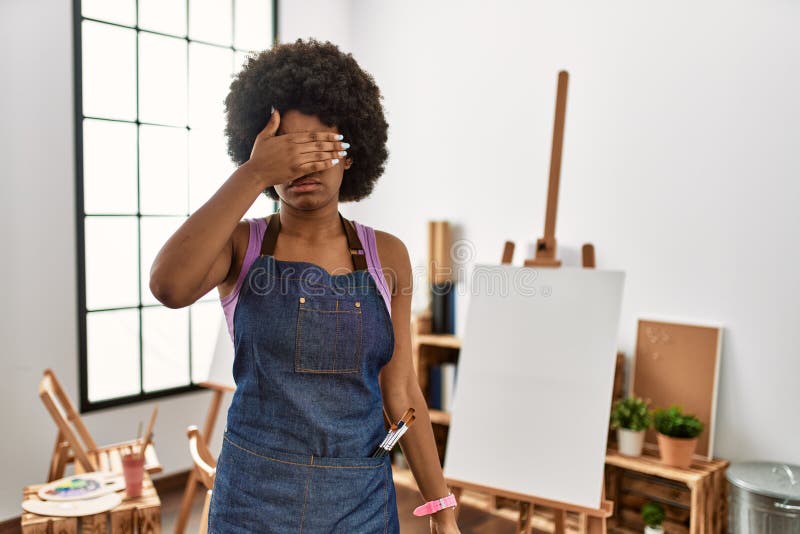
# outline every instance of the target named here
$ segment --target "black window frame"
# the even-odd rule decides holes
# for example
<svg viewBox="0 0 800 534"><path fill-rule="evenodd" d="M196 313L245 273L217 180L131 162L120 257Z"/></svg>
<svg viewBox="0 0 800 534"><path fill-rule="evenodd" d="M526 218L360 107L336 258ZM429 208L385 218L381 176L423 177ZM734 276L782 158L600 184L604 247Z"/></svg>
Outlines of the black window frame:
<svg viewBox="0 0 800 534"><path fill-rule="evenodd" d="M143 387L143 351L142 308L154 308L160 305L144 304L140 293L138 306L129 306L91 311L106 311L139 309L139 393L96 401L89 400L87 334L86 278L85 263L85 219L87 215L84 211L83 120L87 118L134 124L137 128L137 161L136 178L138 191L140 182L140 173L138 161L139 126L152 123L139 121L139 84L138 80L139 46L138 36L141 32L158 35L176 36L139 28L139 0L134 0L136 21L133 27L113 22L82 16L82 0L73 0L73 51L75 150L75 187L77 271L78 333L79 411L85 413L204 389L192 381L191 318L189 328L190 343L189 360L189 378L190 384L146 393ZM82 97L82 24L85 19L136 31L136 99L137 115L134 121L87 116L83 114ZM279 0L271 0L272 18L272 43L279 43ZM240 50L234 47L233 38L230 47L189 38L189 0L185 0L187 34L184 38L188 44L192 42L212 45L221 48L230 48L234 53ZM137 270L141 288L141 228L142 214L137 200L136 218L138 227ZM232 13L235 13L236 0L231 0ZM235 36L235 16L232 20L232 32ZM156 123L155 126L172 126ZM186 130L192 130L187 123Z"/></svg>

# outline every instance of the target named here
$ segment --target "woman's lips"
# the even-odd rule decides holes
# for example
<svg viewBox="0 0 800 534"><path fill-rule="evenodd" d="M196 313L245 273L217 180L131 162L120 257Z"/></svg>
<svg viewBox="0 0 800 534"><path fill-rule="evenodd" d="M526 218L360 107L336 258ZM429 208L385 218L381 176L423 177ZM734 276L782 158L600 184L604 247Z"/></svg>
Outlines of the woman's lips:
<svg viewBox="0 0 800 534"><path fill-rule="evenodd" d="M303 192L312 190L321 184L317 181L309 178L303 178L295 181L290 185L288 189L297 192Z"/></svg>

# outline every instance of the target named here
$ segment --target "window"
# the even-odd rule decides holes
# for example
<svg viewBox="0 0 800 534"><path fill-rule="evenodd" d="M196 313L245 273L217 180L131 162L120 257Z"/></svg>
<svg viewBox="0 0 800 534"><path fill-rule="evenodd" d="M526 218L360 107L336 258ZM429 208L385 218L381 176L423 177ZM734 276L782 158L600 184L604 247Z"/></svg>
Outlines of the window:
<svg viewBox="0 0 800 534"><path fill-rule="evenodd" d="M227 154L224 136L224 101L233 75L245 61L249 52L266 49L276 40L277 0L74 0L78 275L81 411L87 411L190 390L206 376L223 313L215 290L190 307L174 310L162 306L149 291L149 269L156 254L171 233L220 186L236 168ZM247 215L251 217L274 211L272 201L262 195Z"/></svg>

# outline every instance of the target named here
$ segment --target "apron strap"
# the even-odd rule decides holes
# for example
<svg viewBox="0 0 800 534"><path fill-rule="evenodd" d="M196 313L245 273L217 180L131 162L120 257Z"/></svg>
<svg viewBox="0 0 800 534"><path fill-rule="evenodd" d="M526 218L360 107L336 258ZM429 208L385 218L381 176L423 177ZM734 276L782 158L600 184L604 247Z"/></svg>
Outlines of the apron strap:
<svg viewBox="0 0 800 534"><path fill-rule="evenodd" d="M339 212L339 216L347 237L348 245L355 270L368 270L365 252L356 232L350 221L346 219ZM281 227L278 211L270 216L267 222L267 227L262 241L260 255L273 255L279 231Z"/></svg>
<svg viewBox="0 0 800 534"><path fill-rule="evenodd" d="M366 254L355 229L350 221L346 219L339 213L340 218L345 229L347 236L349 249L355 270L367 270Z"/></svg>

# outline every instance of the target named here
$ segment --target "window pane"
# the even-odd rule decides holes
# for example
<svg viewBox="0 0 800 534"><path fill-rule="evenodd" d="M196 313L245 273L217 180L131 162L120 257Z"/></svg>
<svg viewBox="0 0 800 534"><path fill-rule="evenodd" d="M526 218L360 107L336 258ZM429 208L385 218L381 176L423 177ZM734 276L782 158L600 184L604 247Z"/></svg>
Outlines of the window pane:
<svg viewBox="0 0 800 534"><path fill-rule="evenodd" d="M186 36L186 0L139 0L139 27L145 29L181 36Z"/></svg>
<svg viewBox="0 0 800 534"><path fill-rule="evenodd" d="M224 101L228 93L232 79L233 59L233 50L197 43L190 43L189 91L190 117L189 122L192 128L201 127L223 130L224 126L225 112Z"/></svg>
<svg viewBox="0 0 800 534"><path fill-rule="evenodd" d="M189 315L188 308L172 309L160 306L142 309L143 349L143 389L147 392L181 386L189 384Z"/></svg>
<svg viewBox="0 0 800 534"><path fill-rule="evenodd" d="M169 238L186 219L186 217L141 217L141 247L142 297L142 304L161 304L153 295L149 287L150 279L150 271L156 255Z"/></svg>
<svg viewBox="0 0 800 534"><path fill-rule="evenodd" d="M84 17L94 18L126 25L130 26L134 26L136 21L135 4L135 0L81 0L81 12Z"/></svg>
<svg viewBox="0 0 800 534"><path fill-rule="evenodd" d="M190 213L194 211L208 200L216 191L230 176L236 168L227 153L226 141L222 130L202 130L193 128L189 135L189 177L190 199Z"/></svg>
<svg viewBox="0 0 800 534"><path fill-rule="evenodd" d="M83 160L84 174L83 181L85 213L132 214L137 213L136 165L136 124L119 122L83 119Z"/></svg>
<svg viewBox="0 0 800 534"><path fill-rule="evenodd" d="M232 9L231 0L189 0L189 38L230 46L232 38Z"/></svg>
<svg viewBox="0 0 800 534"><path fill-rule="evenodd" d="M137 267L138 263L138 234L136 217L85 217L85 262L86 284L86 304L88 309L137 306L139 302L138 279Z"/></svg>
<svg viewBox="0 0 800 534"><path fill-rule="evenodd" d="M191 308L192 361L192 378L194 382L207 380L218 337L221 331L227 338L227 343L231 342L227 329L222 332L223 318L223 311L218 298L216 301L195 303ZM218 290L214 289L212 294L216 295Z"/></svg>
<svg viewBox="0 0 800 534"><path fill-rule="evenodd" d="M140 121L183 126L186 125L187 90L186 84L187 68L186 41L182 39L162 36L142 32L139 36L139 99Z"/></svg>
<svg viewBox="0 0 800 534"><path fill-rule="evenodd" d="M271 0L235 0L235 39L234 44L236 48L247 50L263 50L271 47L272 23Z"/></svg>
<svg viewBox="0 0 800 534"><path fill-rule="evenodd" d="M247 218L255 218L264 217L274 212L273 201L263 194L260 194L254 203L247 211L244 217Z"/></svg>
<svg viewBox="0 0 800 534"><path fill-rule="evenodd" d="M87 347L88 395L90 401L96 401L140 393L139 342L140 342L138 309L87 313Z"/></svg>
<svg viewBox="0 0 800 534"><path fill-rule="evenodd" d="M136 68L135 31L90 21L82 21L82 101L84 115L127 120L136 120L136 105L135 82Z"/></svg>
<svg viewBox="0 0 800 534"><path fill-rule="evenodd" d="M140 209L142 214L165 215L185 215L188 208L188 149L187 130L183 128L140 125Z"/></svg>

